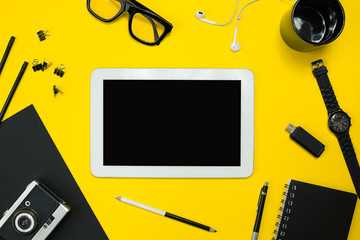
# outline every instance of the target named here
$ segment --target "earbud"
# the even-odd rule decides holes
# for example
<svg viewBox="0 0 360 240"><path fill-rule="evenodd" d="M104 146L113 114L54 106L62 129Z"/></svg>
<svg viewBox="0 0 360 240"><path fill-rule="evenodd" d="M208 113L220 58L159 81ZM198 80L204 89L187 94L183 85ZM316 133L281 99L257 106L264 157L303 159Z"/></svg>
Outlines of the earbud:
<svg viewBox="0 0 360 240"><path fill-rule="evenodd" d="M205 13L201 11L197 11L195 15L196 15L196 17L200 20L205 17Z"/></svg>
<svg viewBox="0 0 360 240"><path fill-rule="evenodd" d="M230 49L235 52L240 50L240 44L238 42L234 42L230 45Z"/></svg>
<svg viewBox="0 0 360 240"><path fill-rule="evenodd" d="M197 11L195 15L196 15L196 16L199 20L210 24L217 25L217 24L216 22L205 19L204 20L205 14L205 13L201 11Z"/></svg>
<svg viewBox="0 0 360 240"><path fill-rule="evenodd" d="M233 41L230 46L230 49L235 52L240 50L240 45L237 41L236 43L237 32L237 28L238 22L237 24L235 29ZM239 16L238 20L239 22L240 17Z"/></svg>

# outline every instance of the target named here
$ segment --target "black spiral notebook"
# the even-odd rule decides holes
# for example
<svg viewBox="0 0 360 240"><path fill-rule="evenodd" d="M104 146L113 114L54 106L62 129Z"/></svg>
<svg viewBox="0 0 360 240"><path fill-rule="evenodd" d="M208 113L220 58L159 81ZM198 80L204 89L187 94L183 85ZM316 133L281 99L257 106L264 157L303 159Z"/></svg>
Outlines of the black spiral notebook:
<svg viewBox="0 0 360 240"><path fill-rule="evenodd" d="M346 240L348 236L357 200L357 196L354 194L294 180L289 180L284 195L283 203L277 226L273 240Z"/></svg>

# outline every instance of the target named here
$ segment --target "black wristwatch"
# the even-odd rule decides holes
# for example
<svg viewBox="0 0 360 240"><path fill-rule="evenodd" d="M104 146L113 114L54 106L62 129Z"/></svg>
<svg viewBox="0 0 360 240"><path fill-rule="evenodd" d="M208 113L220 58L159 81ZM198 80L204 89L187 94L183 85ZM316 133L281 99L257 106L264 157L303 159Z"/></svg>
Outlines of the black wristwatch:
<svg viewBox="0 0 360 240"><path fill-rule="evenodd" d="M330 129L337 137L349 171L358 196L360 199L360 169L355 152L349 133L349 129L351 125L351 119L339 106L327 74L327 69L324 65L323 61L321 59L312 63L312 70L315 77L317 81L327 109L328 113L328 125Z"/></svg>

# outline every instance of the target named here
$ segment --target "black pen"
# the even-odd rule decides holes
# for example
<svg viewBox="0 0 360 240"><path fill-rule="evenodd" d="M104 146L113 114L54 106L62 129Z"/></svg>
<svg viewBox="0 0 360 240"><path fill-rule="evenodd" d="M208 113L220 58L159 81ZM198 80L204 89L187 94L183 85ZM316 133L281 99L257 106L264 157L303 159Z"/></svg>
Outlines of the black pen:
<svg viewBox="0 0 360 240"><path fill-rule="evenodd" d="M264 206L268 188L268 182L265 182L264 186L261 189L258 201L257 210L257 214L253 232L251 240L257 240L259 232L261 220L263 212Z"/></svg>
<svg viewBox="0 0 360 240"><path fill-rule="evenodd" d="M15 37L13 36L11 37L5 52L2 59L0 63L0 75L2 71L4 66L9 54L15 40Z"/></svg>
<svg viewBox="0 0 360 240"><path fill-rule="evenodd" d="M1 122L11 101L12 97L13 97L18 86L21 80L28 65L28 62L25 61L22 66L22 67L10 92L3 107L3 108L0 113L0 125L1 123Z"/></svg>

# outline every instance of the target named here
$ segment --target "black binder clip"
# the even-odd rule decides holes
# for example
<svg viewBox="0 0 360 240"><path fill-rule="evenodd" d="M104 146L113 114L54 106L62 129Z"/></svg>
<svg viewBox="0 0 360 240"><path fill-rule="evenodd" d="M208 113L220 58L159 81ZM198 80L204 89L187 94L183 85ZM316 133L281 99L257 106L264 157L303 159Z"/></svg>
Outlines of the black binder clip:
<svg viewBox="0 0 360 240"><path fill-rule="evenodd" d="M43 69L41 68L43 67L41 63L40 64L38 59L36 59L32 62L33 66L34 67L32 67L34 71L35 72Z"/></svg>
<svg viewBox="0 0 360 240"><path fill-rule="evenodd" d="M54 74L55 74L60 77L64 77L62 76L66 73L63 71L65 69L65 65L61 64L60 66L55 69Z"/></svg>
<svg viewBox="0 0 360 240"><path fill-rule="evenodd" d="M42 65L41 70L43 71L49 68L52 64L51 62L49 63L46 62L44 58L44 61Z"/></svg>
<svg viewBox="0 0 360 240"><path fill-rule="evenodd" d="M39 30L41 31L37 32L38 38L39 36L40 41L42 41L46 39L46 36L50 36L50 32L48 31Z"/></svg>
<svg viewBox="0 0 360 240"><path fill-rule="evenodd" d="M55 86L57 85L54 85L53 87L54 95L54 99L58 93L64 94L63 93L60 89Z"/></svg>

